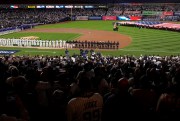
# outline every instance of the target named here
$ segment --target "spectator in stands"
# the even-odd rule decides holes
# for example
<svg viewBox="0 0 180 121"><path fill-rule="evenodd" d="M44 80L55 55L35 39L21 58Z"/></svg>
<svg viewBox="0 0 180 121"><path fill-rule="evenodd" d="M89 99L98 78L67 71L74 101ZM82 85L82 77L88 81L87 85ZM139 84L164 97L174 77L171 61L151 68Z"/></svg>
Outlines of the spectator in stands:
<svg viewBox="0 0 180 121"><path fill-rule="evenodd" d="M130 93L134 99L137 103L136 106L137 104L137 109L135 110L139 110L139 111L144 117L141 118L144 118L145 117L145 120L148 116L148 119L154 118L155 114L155 109L158 97L157 93L153 89L151 85L151 83L149 79L144 75L140 77L139 83L139 87L137 88L131 89Z"/></svg>
<svg viewBox="0 0 180 121"><path fill-rule="evenodd" d="M94 85L95 89L96 91L97 89L97 93L98 92L103 96L109 91L109 87L108 83L106 79L106 68L101 65L103 64L99 63L94 69L95 76L93 80Z"/></svg>
<svg viewBox="0 0 180 121"><path fill-rule="evenodd" d="M72 99L68 102L67 109L67 117L68 121L79 121L90 120L94 120L101 121L101 116L103 104L103 100L101 95L98 93L94 93L93 90L92 78L89 78L85 71L84 71L78 79L78 85L80 89L80 95L77 97Z"/></svg>
<svg viewBox="0 0 180 121"><path fill-rule="evenodd" d="M175 74L172 79L170 83L169 81L169 86L167 90L165 91L167 92L162 93L159 98L156 109L157 112L159 117L158 117L159 119L157 120L168 120L166 121L170 120L174 121L176 120L180 120L179 114L180 112L180 71L179 66L175 72Z"/></svg>
<svg viewBox="0 0 180 121"><path fill-rule="evenodd" d="M120 80L113 79L115 80L111 80L111 87L112 89L110 94L108 94L104 101L103 114L103 121L114 121L122 119L129 120L137 120L139 116L138 115L139 112L138 111L135 107L136 106L135 101L132 97L128 92L129 85L127 79L123 78L118 79ZM129 116L126 115L128 114Z"/></svg>

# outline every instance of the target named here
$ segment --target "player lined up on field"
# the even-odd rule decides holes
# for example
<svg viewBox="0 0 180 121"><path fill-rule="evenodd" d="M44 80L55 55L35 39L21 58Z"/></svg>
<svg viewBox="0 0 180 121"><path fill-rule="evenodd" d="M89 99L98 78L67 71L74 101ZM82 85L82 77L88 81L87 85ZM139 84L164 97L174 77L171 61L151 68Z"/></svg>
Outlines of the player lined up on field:
<svg viewBox="0 0 180 121"><path fill-rule="evenodd" d="M74 41L58 40L34 40L18 39L8 39L0 38L0 46L12 46L29 47L40 47L57 48L83 48L100 49L119 49L119 42L117 41L86 41L88 40L83 41L79 41L73 40Z"/></svg>

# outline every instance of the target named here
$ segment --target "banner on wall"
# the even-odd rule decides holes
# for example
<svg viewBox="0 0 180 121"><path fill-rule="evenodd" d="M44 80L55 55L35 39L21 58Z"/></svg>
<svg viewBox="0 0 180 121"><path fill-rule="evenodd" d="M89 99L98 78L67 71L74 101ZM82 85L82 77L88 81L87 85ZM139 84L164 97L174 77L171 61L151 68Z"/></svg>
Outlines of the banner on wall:
<svg viewBox="0 0 180 121"><path fill-rule="evenodd" d="M64 8L64 6L62 5L56 5L55 8Z"/></svg>
<svg viewBox="0 0 180 121"><path fill-rule="evenodd" d="M99 8L108 8L104 5L100 5L100 6L97 7Z"/></svg>
<svg viewBox="0 0 180 121"><path fill-rule="evenodd" d="M89 16L89 18L87 19L92 20L102 20L102 17L100 16Z"/></svg>
<svg viewBox="0 0 180 121"><path fill-rule="evenodd" d="M83 6L74 6L74 8L83 8Z"/></svg>
<svg viewBox="0 0 180 121"><path fill-rule="evenodd" d="M14 54L20 51L21 50L0 50L0 55L5 55Z"/></svg>
<svg viewBox="0 0 180 121"><path fill-rule="evenodd" d="M124 14L141 14L141 11L124 11Z"/></svg>
<svg viewBox="0 0 180 121"><path fill-rule="evenodd" d="M122 14L124 12L122 11L113 11L113 13L118 14Z"/></svg>
<svg viewBox="0 0 180 121"><path fill-rule="evenodd" d="M88 20L88 16L76 16L76 20Z"/></svg>
<svg viewBox="0 0 180 121"><path fill-rule="evenodd" d="M36 8L45 8L45 6L43 5L40 5L36 6Z"/></svg>
<svg viewBox="0 0 180 121"><path fill-rule="evenodd" d="M36 8L36 6L30 5L26 7L30 8Z"/></svg>
<svg viewBox="0 0 180 121"><path fill-rule="evenodd" d="M118 16L118 18L117 16L118 20L123 20L130 21L128 20L137 21L142 20L142 17L140 16Z"/></svg>
<svg viewBox="0 0 180 121"><path fill-rule="evenodd" d="M132 16L128 17L131 18L129 19L135 21L142 20L142 17L140 16Z"/></svg>
<svg viewBox="0 0 180 121"><path fill-rule="evenodd" d="M175 17L176 16L180 16L180 11L176 11L178 12L174 12Z"/></svg>
<svg viewBox="0 0 180 121"><path fill-rule="evenodd" d="M95 7L90 5L88 6L84 6L84 8L93 8Z"/></svg>
<svg viewBox="0 0 180 121"><path fill-rule="evenodd" d="M103 15L102 20L117 20L117 17L115 16L104 16Z"/></svg>
<svg viewBox="0 0 180 121"><path fill-rule="evenodd" d="M47 5L46 8L54 8L56 6L51 5Z"/></svg>
<svg viewBox="0 0 180 121"><path fill-rule="evenodd" d="M10 8L19 8L18 5L11 5Z"/></svg>
<svg viewBox="0 0 180 121"><path fill-rule="evenodd" d="M117 16L118 20L130 20L130 18L125 16L118 16L118 18Z"/></svg>
<svg viewBox="0 0 180 121"><path fill-rule="evenodd" d="M169 16L173 16L173 11L166 11L162 13L164 14L162 15Z"/></svg>
<svg viewBox="0 0 180 121"><path fill-rule="evenodd" d="M73 6L71 5L66 5L65 8L73 8Z"/></svg>
<svg viewBox="0 0 180 121"><path fill-rule="evenodd" d="M162 15L162 12L160 11L144 11L143 10L142 15Z"/></svg>
<svg viewBox="0 0 180 121"><path fill-rule="evenodd" d="M143 5L143 3L130 3L130 5L135 5L135 6L139 5Z"/></svg>

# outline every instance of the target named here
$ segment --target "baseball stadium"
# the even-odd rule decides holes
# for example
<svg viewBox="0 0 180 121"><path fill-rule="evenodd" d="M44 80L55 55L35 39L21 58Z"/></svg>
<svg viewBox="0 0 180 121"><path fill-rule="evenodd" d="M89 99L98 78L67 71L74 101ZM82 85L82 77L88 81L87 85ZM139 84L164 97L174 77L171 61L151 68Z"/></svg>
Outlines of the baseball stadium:
<svg viewBox="0 0 180 121"><path fill-rule="evenodd" d="M145 0L68 0L64 1L36 0L25 1L21 0L1 0L0 3L0 121L37 121L41 120L50 121L119 121L124 119L129 120L163 120L171 121L180 120L179 114L180 110L180 9L180 0L153 0L149 1Z"/></svg>

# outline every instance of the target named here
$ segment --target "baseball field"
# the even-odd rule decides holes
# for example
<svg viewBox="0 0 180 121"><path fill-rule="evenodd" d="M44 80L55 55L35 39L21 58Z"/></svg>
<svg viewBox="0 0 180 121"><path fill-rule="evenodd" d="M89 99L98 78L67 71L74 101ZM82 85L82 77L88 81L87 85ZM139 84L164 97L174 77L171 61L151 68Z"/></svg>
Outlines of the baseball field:
<svg viewBox="0 0 180 121"><path fill-rule="evenodd" d="M120 45L118 50L94 50L100 52L104 55L111 55L115 56L124 55L133 55L137 56L142 55L176 55L180 54L180 33L171 31L160 30L148 29L144 28L140 29L136 27L119 26L119 31L112 31L113 27L112 22L114 21L75 21L71 22L66 22L57 24L53 24L37 26L35 28L15 33L0 36L0 38L18 38L31 36L35 36L42 40L78 40L85 41L83 40L92 41L119 41ZM35 48L15 47L0 47L0 50L21 50L15 55L64 55L64 49L48 48ZM70 54L79 54L79 49L69 49Z"/></svg>

